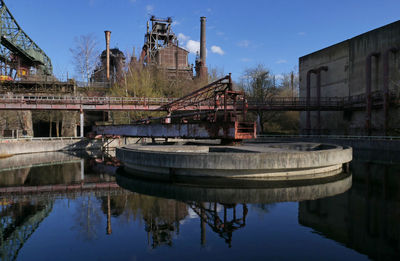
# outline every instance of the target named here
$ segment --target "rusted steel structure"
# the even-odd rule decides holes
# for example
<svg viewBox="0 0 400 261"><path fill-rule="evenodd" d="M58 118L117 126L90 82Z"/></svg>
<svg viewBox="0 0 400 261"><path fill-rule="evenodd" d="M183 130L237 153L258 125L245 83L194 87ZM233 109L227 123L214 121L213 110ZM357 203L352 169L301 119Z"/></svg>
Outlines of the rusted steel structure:
<svg viewBox="0 0 400 261"><path fill-rule="evenodd" d="M1 93L5 94L11 92L14 94L23 94L28 93L38 95L45 95L58 94L56 95L65 94L69 94L69 95L73 94L76 89L76 85L74 81L70 80L65 82L55 80L52 76L48 78L44 77L39 80L24 80L24 79L16 81L7 81L1 82L0 87L0 95Z"/></svg>
<svg viewBox="0 0 400 261"><path fill-rule="evenodd" d="M110 79L110 41L111 31L105 31L106 47L106 76L108 82Z"/></svg>
<svg viewBox="0 0 400 261"><path fill-rule="evenodd" d="M147 24L147 31L145 35L145 42L143 46L139 60L142 64L155 66L159 69L164 70L167 74L168 78L171 80L178 78L183 79L193 79L193 69L191 65L189 65L188 58L188 51L180 47L176 36L172 30L172 18L170 17L164 19L153 16L150 18L151 26L151 30L149 22Z"/></svg>
<svg viewBox="0 0 400 261"><path fill-rule="evenodd" d="M95 68L91 77L91 85L96 85L96 83L114 83L118 82L122 80L124 76L124 66L126 58L123 52L116 48L111 48L113 49L103 51L100 56L100 62L96 68Z"/></svg>
<svg viewBox="0 0 400 261"><path fill-rule="evenodd" d="M104 110L117 111L166 111L166 105L178 99L174 98L158 98L136 97L99 97L48 95L40 95L22 94L0 94L0 110L77 110L100 111ZM321 97L319 101L313 96L308 100L304 97L271 97L261 102L251 100L247 98L247 111L256 111L260 110L273 111L365 111L366 103L366 99L364 94L347 97ZM207 102L199 102L196 104L188 104L175 109L175 111L189 112L198 111L197 114L214 109L214 105ZM373 104L373 108L382 108L384 105L382 92L372 92L371 97ZM389 92L388 97L388 105L396 107L400 106L400 98L397 93ZM236 111L241 111L243 107L242 101L238 100L236 105ZM225 109L229 112L235 110L231 100Z"/></svg>
<svg viewBox="0 0 400 261"><path fill-rule="evenodd" d="M158 118L150 118L138 121L137 123L144 123L145 125L96 126L94 131L99 134L157 138L159 137L166 138L180 137L187 138L201 138L205 139L210 138L229 140L234 140L251 139L256 137L256 126L255 122L246 122L247 103L245 97L244 92L233 90L231 76L230 74L204 87L170 103L160 106L159 110L167 112L167 116ZM160 120L164 123L161 125L156 125L148 124L155 120ZM191 112L183 114L177 112L184 110L188 110L189 107ZM240 114L239 116L238 104L239 100L241 104ZM172 118L177 119L172 123ZM207 105L202 107L202 104Z"/></svg>
<svg viewBox="0 0 400 261"><path fill-rule="evenodd" d="M1 33L0 38L0 74L4 76L8 76L13 79L29 78L32 74L44 76L48 76L52 74L52 64L50 59L40 47L23 31L7 7L4 1L0 0L0 29Z"/></svg>

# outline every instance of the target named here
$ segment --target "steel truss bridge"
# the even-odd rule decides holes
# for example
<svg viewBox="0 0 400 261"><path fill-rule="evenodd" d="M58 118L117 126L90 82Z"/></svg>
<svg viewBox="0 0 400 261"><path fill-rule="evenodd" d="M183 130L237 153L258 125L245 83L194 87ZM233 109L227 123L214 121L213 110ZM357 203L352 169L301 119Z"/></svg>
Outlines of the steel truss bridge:
<svg viewBox="0 0 400 261"><path fill-rule="evenodd" d="M400 100L397 94L393 93L386 96L381 92L377 92L366 95L343 97L263 97L259 99L249 99L243 91L237 91L233 89L231 74L224 77L201 88L181 98L117 97L60 96L55 96L20 94L6 94L0 95L0 110L71 110L80 111L80 136L83 137L84 111L154 111L165 112L165 115L157 118L140 119L136 123L146 124L139 127L130 125L113 127L114 126L104 126L94 131L99 134L142 137L163 138L175 137L198 138L220 138L228 140L254 139L256 135L256 122L247 122L246 117L247 111L307 111L307 127L310 122L309 111L339 111L368 110L387 106L398 106ZM148 125L148 124L160 119L168 133L160 133L160 126ZM172 117L176 119L175 124L171 124ZM181 125L186 124L187 132ZM320 116L317 120L320 127Z"/></svg>
<svg viewBox="0 0 400 261"><path fill-rule="evenodd" d="M169 104L177 100L176 98L159 98L137 97L97 97L54 95L7 94L0 94L0 110L72 110L103 111L167 111L165 105ZM365 110L366 104L365 94L356 96L344 97L321 97L320 99L312 98L308 102L306 98L302 97L273 97L262 100L255 100L248 98L246 110L251 111L332 111L359 110ZM175 109L175 111L209 111L215 109L215 104L210 101L196 103L192 102ZM383 106L383 99L380 93L373 94L373 107L379 108ZM231 111L235 109L240 112L243 108L243 101L238 101L235 106L231 103L227 105L227 110ZM400 103L400 98L393 93L390 97L390 104L398 106ZM219 105L218 108L223 110L223 105Z"/></svg>
<svg viewBox="0 0 400 261"><path fill-rule="evenodd" d="M14 17L5 4L4 0L0 0L0 64L1 74L10 76L14 77L12 78L29 76L31 69L33 68L42 75L52 75L52 64L50 58L45 53L21 28Z"/></svg>

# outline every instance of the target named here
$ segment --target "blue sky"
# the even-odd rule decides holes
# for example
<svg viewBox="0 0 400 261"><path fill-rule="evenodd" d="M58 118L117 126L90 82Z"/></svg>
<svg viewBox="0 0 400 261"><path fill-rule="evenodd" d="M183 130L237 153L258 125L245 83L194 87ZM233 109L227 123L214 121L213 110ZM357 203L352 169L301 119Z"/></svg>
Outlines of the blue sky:
<svg viewBox="0 0 400 261"><path fill-rule="evenodd" d="M222 70L226 73L232 72L234 79L238 79L246 68L250 68L262 63L276 75L289 72L297 67L299 57L389 23L399 20L400 1L379 0L337 0L333 1L317 0L249 0L245 1L209 0L194 1L186 0L71 0L67 1L55 0L5 0L6 4L22 28L51 58L56 75L75 75L69 49L74 46L74 37L90 33L95 35L99 43L99 49L105 49L104 30L111 30L111 46L131 53L134 46L138 53L144 42L146 23L151 13L160 18L170 16L174 19L173 31L180 36L180 44L191 50L200 37L200 16L207 16L207 66ZM194 53L188 62L194 63Z"/></svg>

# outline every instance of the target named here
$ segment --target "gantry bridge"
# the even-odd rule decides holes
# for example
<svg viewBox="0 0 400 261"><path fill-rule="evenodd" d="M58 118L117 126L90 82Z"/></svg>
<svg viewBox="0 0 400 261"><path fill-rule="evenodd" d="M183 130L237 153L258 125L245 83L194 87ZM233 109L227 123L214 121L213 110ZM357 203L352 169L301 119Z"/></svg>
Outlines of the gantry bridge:
<svg viewBox="0 0 400 261"><path fill-rule="evenodd" d="M165 112L163 116L156 118L140 119L136 123L143 123L147 126L102 126L93 130L99 134L145 137L154 137L220 138L231 140L253 139L256 135L256 123L247 121L245 116L249 110L257 112L264 111L339 111L364 110L383 107L385 101L391 106L397 106L400 100L397 94L393 93L386 96L381 92L372 93L367 96L363 95L344 97L289 97L261 97L256 99L248 98L244 91L233 90L231 75L230 74L180 98L119 97L58 96L11 94L0 95L0 110L71 110L80 111L81 138L83 137L84 111L154 111ZM163 126L147 125L156 120L161 120ZM175 124L171 124L172 117L176 119ZM307 116L307 123L311 118Z"/></svg>
<svg viewBox="0 0 400 261"><path fill-rule="evenodd" d="M130 97L96 97L76 96L54 95L8 94L0 94L0 110L69 110L106 111L168 111L164 106L178 99L175 98ZM247 98L247 111L333 111L356 110L365 110L366 104L365 94L357 96L341 97L321 97L319 100L315 98L310 98L309 101L304 97L272 97L261 100ZM200 103L191 102L191 104L184 105L176 109L176 111L207 111L215 109L215 104L210 101L198 102ZM379 92L373 95L373 101L374 107L383 107L383 99ZM231 103L227 105L227 110L242 110L243 106L243 101L238 101L235 106ZM391 104L400 105L400 98L393 94L390 97ZM223 103L218 108L223 109Z"/></svg>

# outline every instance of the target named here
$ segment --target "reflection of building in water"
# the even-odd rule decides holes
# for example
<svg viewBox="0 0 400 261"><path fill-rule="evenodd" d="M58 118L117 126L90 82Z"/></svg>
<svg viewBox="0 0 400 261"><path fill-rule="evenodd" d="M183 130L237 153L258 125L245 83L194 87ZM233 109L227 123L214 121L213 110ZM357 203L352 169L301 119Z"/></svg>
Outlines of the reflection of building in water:
<svg viewBox="0 0 400 261"><path fill-rule="evenodd" d="M184 219L188 214L187 207L184 203L173 200L167 199L157 198L154 205L150 207L147 211L143 212L143 218L145 222L145 229L148 233L148 244L153 248L163 245L172 246L172 240L174 232L179 235L179 227L180 221ZM150 241L150 236L151 238L151 244Z"/></svg>
<svg viewBox="0 0 400 261"><path fill-rule="evenodd" d="M198 215L201 221L201 245L205 246L206 242L206 224L216 233L222 238L224 238L226 243L231 247L232 241L232 235L234 231L240 229L246 225L246 218L248 211L246 204L242 204L242 211L238 213L237 210L238 204L228 204L206 203L202 203L192 202L188 204L193 211ZM222 206L223 210L222 218L218 212L218 206Z"/></svg>
<svg viewBox="0 0 400 261"><path fill-rule="evenodd" d="M25 243L36 230L41 222L48 216L52 209L53 203L49 201L43 201L35 204L29 201L15 203L5 200L1 200L0 217L0 260L16 260L20 249L22 248Z"/></svg>
<svg viewBox="0 0 400 261"><path fill-rule="evenodd" d="M400 175L400 165L386 165L366 163L365 164L353 162L353 186L351 190L338 196L310 201L301 202L299 205L299 223L312 228L325 236L345 245L376 260L400 260Z"/></svg>

